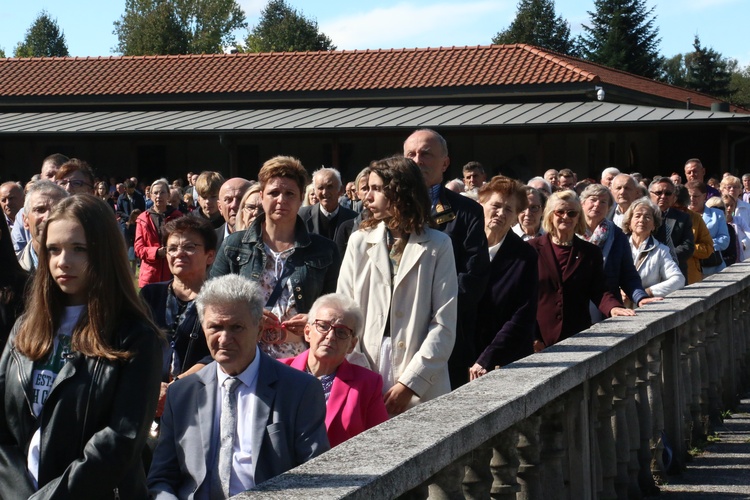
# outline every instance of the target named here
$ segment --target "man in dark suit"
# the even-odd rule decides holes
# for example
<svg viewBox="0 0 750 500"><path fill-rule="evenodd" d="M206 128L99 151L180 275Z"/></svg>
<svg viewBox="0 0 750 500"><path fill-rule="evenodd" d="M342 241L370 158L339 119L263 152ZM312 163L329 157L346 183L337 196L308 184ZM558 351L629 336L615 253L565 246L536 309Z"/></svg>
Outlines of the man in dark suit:
<svg viewBox="0 0 750 500"><path fill-rule="evenodd" d="M209 349L215 361L198 372L170 384L161 423L161 434L153 458L148 481L151 495L158 499L192 498L196 499L223 498L237 494L303 463L329 449L325 423L326 408L322 386L316 378L272 360L257 347L264 302L260 287L246 278L232 274L206 281L196 300L196 306Z"/></svg>
<svg viewBox="0 0 750 500"><path fill-rule="evenodd" d="M431 129L420 129L411 134L403 144L404 156L413 160L420 167L429 190L432 203L432 214L440 230L451 237L458 277L459 290L458 297L458 323L456 327L456 343L449 362L449 369L452 389L469 381L469 370L476 358L475 333L477 304L486 287L489 271L489 260L487 240L483 228L484 216L480 205L472 200L442 187L443 175L450 163L446 141L441 135Z"/></svg>
<svg viewBox="0 0 750 500"><path fill-rule="evenodd" d="M342 183L340 174L335 168L321 168L313 173L313 180L314 190L319 202L314 205L301 207L299 213L309 232L323 236L334 241L338 227L346 220L355 219L357 213L339 204L339 198L342 194Z"/></svg>
<svg viewBox="0 0 750 500"><path fill-rule="evenodd" d="M240 203L245 193L252 185L250 181L239 177L235 177L225 181L222 185L219 191L218 205L219 211L224 219L225 223L215 230L217 235L218 240L217 249L221 244L225 237L234 232L237 216L241 210Z"/></svg>
<svg viewBox="0 0 750 500"><path fill-rule="evenodd" d="M674 185L668 177L663 177L652 182L649 187L650 197L662 212L662 223L654 236L660 242L668 246L672 252L683 274L687 281L687 262L693 254L695 246L691 219L689 215L672 207L676 199Z"/></svg>

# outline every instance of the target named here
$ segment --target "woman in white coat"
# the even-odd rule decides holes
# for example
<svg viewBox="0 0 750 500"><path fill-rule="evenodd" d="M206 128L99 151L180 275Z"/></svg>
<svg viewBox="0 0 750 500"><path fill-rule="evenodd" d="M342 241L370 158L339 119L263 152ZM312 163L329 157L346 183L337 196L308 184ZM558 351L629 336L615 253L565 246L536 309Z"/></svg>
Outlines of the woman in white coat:
<svg viewBox="0 0 750 500"><path fill-rule="evenodd" d="M677 264L672 258L669 248L655 239L652 235L661 224L661 211L646 197L634 201L623 217L623 226L625 233L630 235L630 245L636 269L641 277L642 285L649 297L663 297L674 291L684 287L685 279Z"/></svg>
<svg viewBox="0 0 750 500"><path fill-rule="evenodd" d="M355 350L363 355L369 368L381 374L384 381L384 400L389 414L394 415L401 413L411 406L449 392L450 386L447 363L455 342L457 282L453 251L450 238L441 232L431 228L430 201L421 171L412 160L402 157L392 157L372 163L368 180L369 191L364 201L372 216L350 237L339 275L337 291L351 297L359 303L365 316L365 331Z"/></svg>

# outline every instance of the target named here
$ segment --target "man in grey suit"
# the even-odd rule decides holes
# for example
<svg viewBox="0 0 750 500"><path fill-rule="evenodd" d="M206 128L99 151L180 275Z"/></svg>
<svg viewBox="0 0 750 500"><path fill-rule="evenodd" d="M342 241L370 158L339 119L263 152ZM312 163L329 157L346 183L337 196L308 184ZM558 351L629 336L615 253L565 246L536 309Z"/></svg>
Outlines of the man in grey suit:
<svg viewBox="0 0 750 500"><path fill-rule="evenodd" d="M354 211L339 204L339 197L343 194L340 174L335 168L321 168L313 173L314 192L320 201L314 205L301 207L299 213L309 232L323 236L334 241L338 227L347 220L354 219L358 214Z"/></svg>
<svg viewBox="0 0 750 500"><path fill-rule="evenodd" d="M176 381L170 385L161 422L161 433L154 455L148 479L150 493L158 499L204 499L225 498L249 489L302 463L329 449L325 423L325 404L322 386L314 377L288 367L264 354L257 346L264 303L259 286L244 277L230 274L207 281L196 298L196 308L214 361L198 372Z"/></svg>

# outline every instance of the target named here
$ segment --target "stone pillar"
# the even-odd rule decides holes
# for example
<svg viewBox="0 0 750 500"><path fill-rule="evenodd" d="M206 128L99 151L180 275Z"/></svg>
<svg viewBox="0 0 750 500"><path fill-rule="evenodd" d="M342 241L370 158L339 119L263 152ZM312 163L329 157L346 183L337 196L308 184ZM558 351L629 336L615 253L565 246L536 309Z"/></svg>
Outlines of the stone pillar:
<svg viewBox="0 0 750 500"><path fill-rule="evenodd" d="M636 376L636 388L635 401L637 416L639 423L639 443L637 452L638 470L638 483L641 491L645 496L658 494L659 490L655 483L651 470L651 448L650 443L653 433L652 410L650 406L649 389L650 382L648 366L648 347L643 347L637 351L635 368Z"/></svg>
<svg viewBox="0 0 750 500"><path fill-rule="evenodd" d="M651 339L647 346L648 377L649 383L647 387L648 399L652 418L649 442L651 454L651 473L658 484L663 484L666 477L666 470L663 461L664 444L662 438L662 434L664 430L664 414L662 396L662 384L661 337Z"/></svg>
<svg viewBox="0 0 750 500"><path fill-rule="evenodd" d="M704 374L708 375L704 365L705 357L703 338L705 334L704 330L705 320L702 313L694 318L690 323L690 341L689 362L691 378L692 394L690 405L690 411L692 423L692 432L691 441L696 443L705 442L707 435L707 418L705 420L703 410L705 397L705 407L707 410L707 380L704 381Z"/></svg>
<svg viewBox="0 0 750 500"><path fill-rule="evenodd" d="M563 444L564 402L559 399L550 403L540 411L542 419L540 427L541 449L541 481L544 486L544 498L548 500L563 500L568 498L564 477L563 466L563 459L566 453Z"/></svg>
<svg viewBox="0 0 750 500"><path fill-rule="evenodd" d="M518 446L519 470L518 468L517 480L521 489L517 496L517 500L537 500L543 498L543 493L544 489L541 483L541 476L540 469L541 459L540 434L541 416L534 414L516 425L519 435Z"/></svg>
<svg viewBox="0 0 750 500"><path fill-rule="evenodd" d="M493 446L496 439L490 439L481 446L470 453L470 457L466 466L463 481L463 489L464 497L470 500L486 498L493 484L493 475L490 470L490 462L493 457ZM517 444L515 442L511 444L514 451Z"/></svg>
<svg viewBox="0 0 750 500"><path fill-rule="evenodd" d="M680 410L683 422L682 435L675 436L674 440L681 439L683 444L682 447L685 452L683 459L689 460L689 456L686 452L692 448L692 439L693 421L691 408L693 401L693 381L690 366L691 351L690 338L690 328L689 324L684 324L677 328L677 333L679 340L681 380L682 384L681 397L682 406Z"/></svg>
<svg viewBox="0 0 750 500"><path fill-rule="evenodd" d="M705 346L706 360L704 365L707 369L708 386L707 403L707 407L704 414L708 416L710 429L714 429L721 424L721 378L719 374L721 363L721 357L720 348L718 342L719 335L717 331L718 323L718 313L721 308L720 304L708 310L704 313L705 323Z"/></svg>
<svg viewBox="0 0 750 500"><path fill-rule="evenodd" d="M490 498L500 500L516 500L517 494L521 489L518 483L517 478L520 463L517 445L519 441L519 433L517 428L514 427L501 433L495 441L493 447L493 452L490 467L493 479L490 492ZM475 498L487 498L485 495Z"/></svg>
<svg viewBox="0 0 750 500"><path fill-rule="evenodd" d="M615 443L615 437L612 425L612 419L614 418L613 403L612 369L608 369L595 378L595 382L597 389L597 402L598 410L597 419L599 424L597 428L597 447L599 451L599 459L601 478L601 486L598 497L604 500L610 500L618 498L614 480L617 476L617 453Z"/></svg>

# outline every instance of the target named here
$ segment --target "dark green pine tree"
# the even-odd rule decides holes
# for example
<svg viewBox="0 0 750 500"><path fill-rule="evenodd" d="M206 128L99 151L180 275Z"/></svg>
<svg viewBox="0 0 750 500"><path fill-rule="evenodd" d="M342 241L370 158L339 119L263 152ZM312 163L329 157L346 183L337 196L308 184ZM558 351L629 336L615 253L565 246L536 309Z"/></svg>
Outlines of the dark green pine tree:
<svg viewBox="0 0 750 500"><path fill-rule="evenodd" d="M718 97L729 99L732 93L730 88L732 77L729 67L729 62L716 51L701 45L699 38L696 34L693 45L694 51L685 55L685 64L687 71L686 86L691 89Z"/></svg>
<svg viewBox="0 0 750 500"><path fill-rule="evenodd" d="M289 5L283 0L270 0L262 12L259 23L253 28L246 39L246 50L250 52L270 52L329 51L337 49L330 38L318 30L317 21L308 19Z"/></svg>
<svg viewBox="0 0 750 500"><path fill-rule="evenodd" d="M556 16L554 0L519 0L516 17L507 29L499 32L491 41L495 44L512 44L519 43L532 45L570 55L575 55L575 47L570 35L569 23L560 16Z"/></svg>
<svg viewBox="0 0 750 500"><path fill-rule="evenodd" d="M659 75L661 63L658 47L660 40L655 22L656 18L653 14L654 8L647 9L645 0L594 0L595 12L588 12L591 22L583 27L585 33L579 39L580 52L583 57L594 62L649 78L655 78Z"/></svg>
<svg viewBox="0 0 750 500"><path fill-rule="evenodd" d="M42 11L31 26L27 31L23 42L19 42L15 49L14 54L15 57L66 57L70 55L65 41L64 33L58 27L56 20L51 19L49 15L46 11Z"/></svg>

